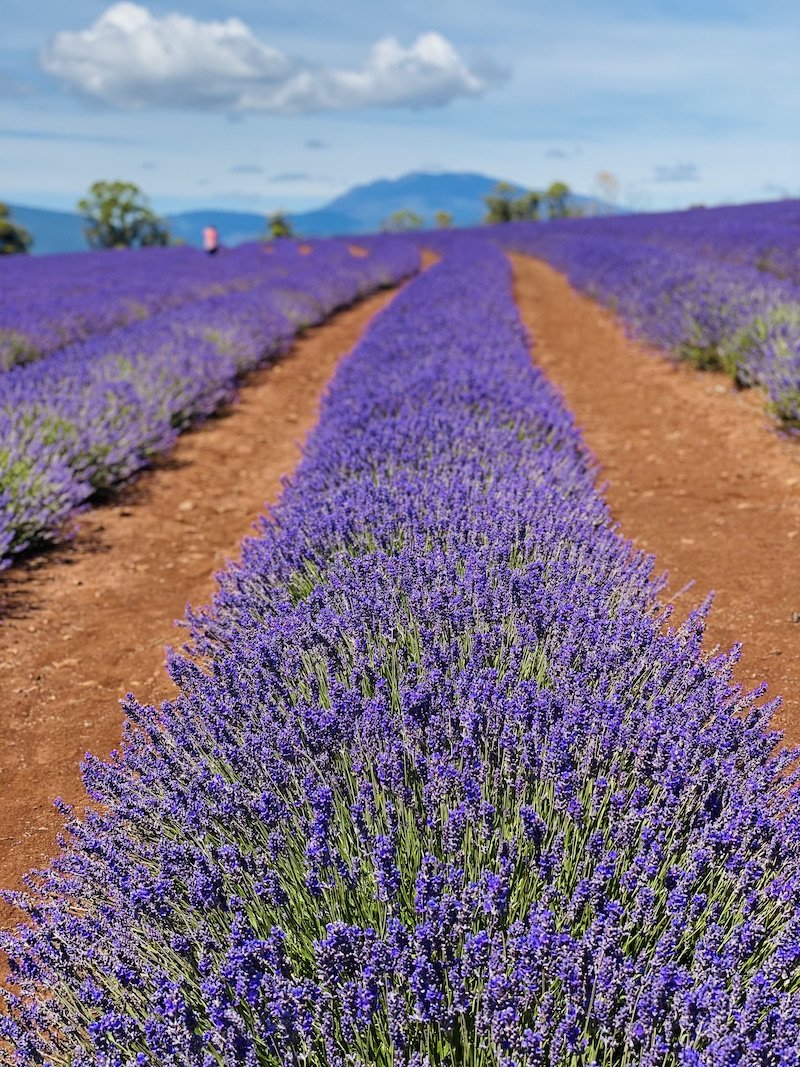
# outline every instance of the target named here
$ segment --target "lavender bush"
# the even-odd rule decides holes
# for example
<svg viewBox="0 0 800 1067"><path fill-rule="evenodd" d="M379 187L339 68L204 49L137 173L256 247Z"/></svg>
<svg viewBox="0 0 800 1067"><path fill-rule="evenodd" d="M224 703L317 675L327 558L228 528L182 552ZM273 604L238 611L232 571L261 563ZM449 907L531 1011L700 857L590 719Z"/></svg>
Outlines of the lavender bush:
<svg viewBox="0 0 800 1067"><path fill-rule="evenodd" d="M564 221L540 226L520 223L494 231L505 247L543 257L566 274L573 285L612 306L639 337L673 351L703 369L726 369L740 386L759 385L765 389L772 411L789 427L800 427L800 206L792 200L786 204L762 205L667 214Z"/></svg>
<svg viewBox="0 0 800 1067"><path fill-rule="evenodd" d="M0 368L31 361L96 333L104 332L187 302L239 287L248 287L280 266L260 254L256 246L249 246L213 259L189 248L121 250L46 256L17 263L0 263L3 300L0 310Z"/></svg>
<svg viewBox="0 0 800 1067"><path fill-rule="evenodd" d="M209 414L233 395L239 374L284 350L297 330L323 319L336 308L375 288L395 282L418 267L418 252L400 238L379 238L367 242L370 255L354 257L343 242L320 242L309 256L296 250L276 253L278 267L259 247L246 254L268 264L260 281L255 273L247 283L107 332L98 332L33 363L15 367L0 376L0 563L32 545L58 536L65 519L95 491L116 484L145 465L154 454L164 451L189 421ZM172 267L172 249L163 254ZM164 287L168 274L163 272L159 279Z"/></svg>
<svg viewBox="0 0 800 1067"><path fill-rule="evenodd" d="M224 574L213 609L193 618L194 651L169 663L182 695L157 709L128 700L124 747L109 763L88 759L84 777L99 810L73 823L61 858L18 899L28 922L6 941L13 985L2 1026L12 1064L83 1067L283 1065L335 1067L521 1067L531 1065L798 1065L800 1061L800 808L791 753L779 755L763 708L731 685L730 658L701 655L702 610L677 631L668 630L649 562L619 537L594 486L595 470L560 399L531 363L503 257L491 244L461 239L446 260L410 284L340 368L303 461L261 536L246 543L242 563Z"/></svg>
<svg viewBox="0 0 800 1067"><path fill-rule="evenodd" d="M686 253L711 261L755 268L766 275L800 285L800 199L668 212L605 216L556 223L555 228L567 232L577 232L602 238L611 237L645 243L657 248Z"/></svg>
<svg viewBox="0 0 800 1067"><path fill-rule="evenodd" d="M337 263L347 261L345 242L337 241L312 242L312 257L301 255L297 241L284 241L274 246L244 245L212 257L187 247L105 251L46 256L0 263L0 369L41 358L71 344L197 300L266 285L296 284L298 275L316 255L333 256Z"/></svg>

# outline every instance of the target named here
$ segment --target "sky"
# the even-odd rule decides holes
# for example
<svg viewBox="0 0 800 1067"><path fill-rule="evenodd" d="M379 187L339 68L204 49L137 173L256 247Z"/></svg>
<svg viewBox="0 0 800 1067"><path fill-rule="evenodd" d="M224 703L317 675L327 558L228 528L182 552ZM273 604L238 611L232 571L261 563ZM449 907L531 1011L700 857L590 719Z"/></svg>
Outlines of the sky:
<svg viewBox="0 0 800 1067"><path fill-rule="evenodd" d="M0 201L70 210L96 179L122 178L140 184L159 212L211 207L251 211L302 210L323 205L352 186L413 171L471 171L538 189L563 179L578 193L612 195L633 209L652 210L800 195L800 7L795 0L497 0L407 0L403 4L358 0L142 0L107 3L93 0L2 0L0 15Z"/></svg>

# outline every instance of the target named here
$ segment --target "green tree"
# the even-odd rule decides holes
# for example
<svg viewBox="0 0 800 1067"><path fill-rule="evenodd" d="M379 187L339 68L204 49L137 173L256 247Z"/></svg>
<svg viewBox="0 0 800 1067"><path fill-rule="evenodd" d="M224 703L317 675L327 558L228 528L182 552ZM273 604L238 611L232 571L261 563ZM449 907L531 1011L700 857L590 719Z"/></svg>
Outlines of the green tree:
<svg viewBox="0 0 800 1067"><path fill-rule="evenodd" d="M529 191L511 201L511 216L514 221L530 221L538 219L539 215L539 211L542 199L542 194L536 191Z"/></svg>
<svg viewBox="0 0 800 1067"><path fill-rule="evenodd" d="M270 214L267 219L268 236L270 240L285 238L290 238L294 236L292 224L285 212L279 210Z"/></svg>
<svg viewBox="0 0 800 1067"><path fill-rule="evenodd" d="M488 224L493 224L509 222L513 217L513 205L515 189L509 182L498 182L491 193L482 198L488 208L483 221Z"/></svg>
<svg viewBox="0 0 800 1067"><path fill-rule="evenodd" d="M417 213L408 209L401 209L393 213L385 219L380 228L386 232L408 232L422 229L424 226L424 219Z"/></svg>
<svg viewBox="0 0 800 1067"><path fill-rule="evenodd" d="M0 202L0 254L18 254L27 253L34 240L26 228L12 221L8 206Z"/></svg>
<svg viewBox="0 0 800 1067"><path fill-rule="evenodd" d="M443 210L438 210L434 216L435 226L440 229L449 228L453 227L453 216L449 211Z"/></svg>
<svg viewBox="0 0 800 1067"><path fill-rule="evenodd" d="M167 224L153 212L147 197L135 183L118 181L97 181L90 188L88 195L78 202L77 209L86 221L84 232L91 248L124 248L150 246L167 246L170 242L170 234Z"/></svg>
<svg viewBox="0 0 800 1067"><path fill-rule="evenodd" d="M571 191L568 185L561 181L555 181L549 187L544 195L547 203L548 216L552 219L568 217L571 214L568 199Z"/></svg>
<svg viewBox="0 0 800 1067"><path fill-rule="evenodd" d="M539 209L542 199L542 194L535 191L529 191L517 196L515 187L508 182L499 182L492 192L483 198L487 206L487 212L483 221L488 224L493 224L524 220L534 220L538 218Z"/></svg>

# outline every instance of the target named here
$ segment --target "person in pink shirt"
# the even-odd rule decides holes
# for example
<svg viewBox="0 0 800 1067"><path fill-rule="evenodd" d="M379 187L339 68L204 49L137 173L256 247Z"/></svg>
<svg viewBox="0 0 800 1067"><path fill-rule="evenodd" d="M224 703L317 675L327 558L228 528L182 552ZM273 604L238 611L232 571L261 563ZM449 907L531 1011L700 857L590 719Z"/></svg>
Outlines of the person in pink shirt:
<svg viewBox="0 0 800 1067"><path fill-rule="evenodd" d="M203 228L203 248L209 254L216 254L219 249L219 236L217 228L212 224Z"/></svg>

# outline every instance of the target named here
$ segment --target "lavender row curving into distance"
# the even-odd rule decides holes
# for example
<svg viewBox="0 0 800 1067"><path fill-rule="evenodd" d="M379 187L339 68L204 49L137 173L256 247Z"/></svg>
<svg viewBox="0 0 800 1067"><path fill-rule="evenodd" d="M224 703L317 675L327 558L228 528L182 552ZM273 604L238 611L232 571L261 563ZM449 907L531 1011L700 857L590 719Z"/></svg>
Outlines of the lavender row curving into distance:
<svg viewBox="0 0 800 1067"><path fill-rule="evenodd" d="M797 1067L800 1058L800 805L789 753L778 755L762 709L731 686L729 658L700 655L701 612L676 632L666 630L650 563L619 537L593 485L595 470L560 399L531 362L511 294L508 264L496 246L466 239L394 300L338 372L301 466L260 537L246 543L241 564L224 574L213 609L192 619L198 662L175 656L169 667L182 695L158 709L129 701L125 745L110 764L88 759L84 775L99 812L72 824L71 844L25 902L30 924L5 941L15 986L0 1031L17 1051L12 1063L80 1067L346 1067L530 1067L538 1065Z"/></svg>
<svg viewBox="0 0 800 1067"><path fill-rule="evenodd" d="M164 451L191 420L208 415L233 395L238 374L283 351L299 327L319 322L333 310L380 286L392 284L418 268L418 251L402 239L384 237L367 241L368 255L353 256L343 242L320 242L309 255L279 252L281 270L265 269L263 278L244 288L205 297L118 329L95 334L33 363L15 367L0 376L0 564L33 544L58 537L65 519L95 491L116 484L146 464L154 454Z"/></svg>
<svg viewBox="0 0 800 1067"><path fill-rule="evenodd" d="M650 244L655 247L689 254L713 261L754 268L766 275L800 285L800 199L667 212L606 215L555 223L554 230L578 231L597 237L612 237Z"/></svg>
<svg viewBox="0 0 800 1067"><path fill-rule="evenodd" d="M295 258L297 246L280 245L269 260L253 245L213 258L188 248L101 251L30 258L17 262L0 262L0 286L4 295L0 312L0 364L1 368L38 359L70 344L190 301L221 293L231 288L245 288L273 273L280 274L284 260Z"/></svg>
<svg viewBox="0 0 800 1067"><path fill-rule="evenodd" d="M303 253L310 249L324 253L338 247L340 255L344 250L344 242L326 241L301 245L291 239L267 244L248 244L210 257L194 249L182 248L102 251L38 257L0 263L0 369L38 359L68 345L190 302L270 283L278 285L292 281L305 263Z"/></svg>
<svg viewBox="0 0 800 1067"><path fill-rule="evenodd" d="M723 368L742 386L759 385L765 389L771 409L788 427L800 426L800 208L793 201L786 205L757 205L658 216L650 215L578 220L541 224L520 223L493 230L505 248L540 256L565 273L572 284L614 308L639 337L673 351L702 368ZM772 217L767 208L781 209L771 224L763 221Z"/></svg>

